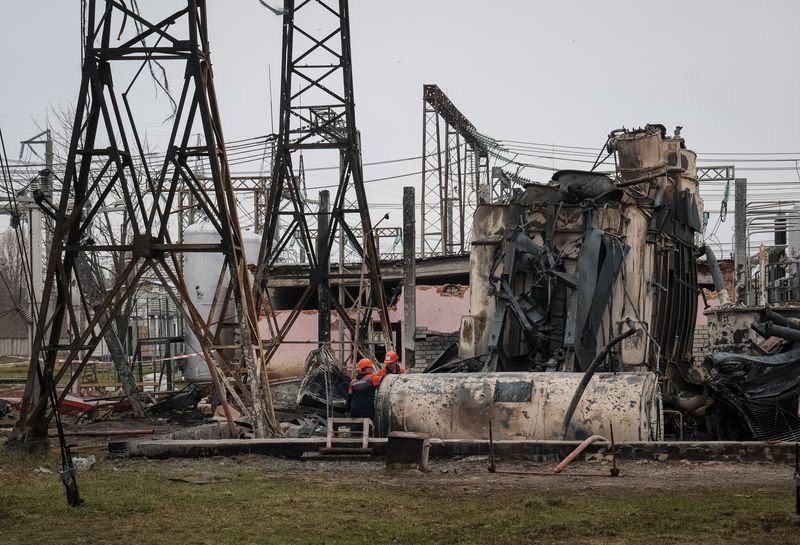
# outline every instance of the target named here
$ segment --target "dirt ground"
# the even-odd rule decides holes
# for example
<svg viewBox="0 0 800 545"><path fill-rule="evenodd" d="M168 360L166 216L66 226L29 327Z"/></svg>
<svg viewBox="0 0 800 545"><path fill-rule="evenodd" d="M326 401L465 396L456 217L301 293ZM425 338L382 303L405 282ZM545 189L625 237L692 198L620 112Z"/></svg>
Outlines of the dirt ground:
<svg viewBox="0 0 800 545"><path fill-rule="evenodd" d="M554 474L555 462L533 462L525 460L502 458L495 460L495 472L488 471L489 461L488 456L465 456L448 459L430 458L428 471L408 470L395 473L383 470L385 463L382 459L364 460L325 460L301 461L253 455L197 460L187 459L151 460L132 458L106 458L107 442L119 437L83 437L69 436L68 441L72 447L74 456L83 457L93 454L119 470L157 464L160 472L186 470L195 466L203 469L211 459L224 465L224 461L266 472L278 472L287 477L295 477L322 482L345 482L365 473L367 482L423 489L453 487L477 493L483 490L498 490L590 491L595 490L624 497L643 491L674 490L714 491L721 488L741 490L742 495L793 486L793 465L779 462L740 462L640 459L636 460L618 459L617 466L620 472L616 478L609 475L612 465L607 456L601 461L584 454L574 461L560 474ZM130 421L109 421L95 426L66 425L67 431L92 429L121 430L133 428ZM136 429L154 429L155 434L168 433L182 427L177 422L136 422ZM0 421L0 443L13 423ZM51 437L51 446L57 449L57 438Z"/></svg>
<svg viewBox="0 0 800 545"><path fill-rule="evenodd" d="M394 472L384 470L384 461L297 461L247 455L233 458L235 463L253 467L263 471L279 471L286 476L329 482L349 481L367 470L366 481L383 485L426 489L456 488L475 493L489 490L602 491L606 494L624 497L644 491L673 490L710 491L733 487L745 494L757 493L784 487L793 488L793 468L788 464L668 461L622 461L618 463L621 475L611 478L609 471L611 463L575 461L560 475L551 474L555 463L534 463L518 460L496 460L497 472L492 473L487 470L488 458L483 456L470 456L453 459L432 459L427 472L408 470ZM186 461L180 461L176 466L186 468ZM174 459L158 463L175 464ZM124 463L138 464L134 459Z"/></svg>
<svg viewBox="0 0 800 545"><path fill-rule="evenodd" d="M577 490L602 490L622 496L644 490L710 490L734 487L746 492L792 486L793 480L793 466L778 462L744 463L713 461L694 461L675 459L660 461L653 459L617 460L620 476L610 477L611 464L607 457L601 461L582 455L560 475L552 475L556 462L542 463L511 459L497 459L495 473L488 472L489 459L485 456L469 456L450 459L431 459L428 473L408 471L395 478L389 474L369 478L388 485L399 483L423 487L467 487L476 491L494 488L510 489ZM101 421L77 423L72 415L64 415L64 424L74 456L94 455L105 459L108 440L133 439L137 437L90 437L70 435L76 431L97 431L152 430L152 434L140 435L143 440L201 423L203 419L195 413L173 414L141 420L110 415ZM298 461L256 456L241 456L234 458L237 463L267 471L279 471L286 475L332 481L347 480L368 468L382 468L384 461ZM0 443L4 442L15 422L16 412L0 419ZM190 467L197 462L190 460L167 460L158 462L162 468L175 467ZM118 458L112 460L115 467L155 462ZM51 448L57 449L58 441L51 432ZM0 395L10 395L7 387ZM369 470L370 476L382 473Z"/></svg>
<svg viewBox="0 0 800 545"><path fill-rule="evenodd" d="M428 470L386 468L384 459L299 461L254 455L192 459L155 460L107 455L107 440L121 437L68 436L75 457L96 457L94 468L77 473L84 506L68 508L58 476L57 449L45 457L22 457L0 450L0 544L69 541L75 545L135 542L169 545L186 542L204 545L281 543L367 544L398 543L432 544L491 543L495 545L526 543L549 544L675 544L692 543L713 545L800 544L800 518L795 515L793 465L777 462L762 463L641 459L618 459L619 477L610 477L610 460L580 457L558 476L552 473L556 463L503 458L496 460L496 473L489 472L487 456L468 456L430 460ZM140 421L114 418L83 424L66 417L67 431L143 429L163 434L196 422L196 416L172 417ZM14 423L14 414L0 421L0 444Z"/></svg>

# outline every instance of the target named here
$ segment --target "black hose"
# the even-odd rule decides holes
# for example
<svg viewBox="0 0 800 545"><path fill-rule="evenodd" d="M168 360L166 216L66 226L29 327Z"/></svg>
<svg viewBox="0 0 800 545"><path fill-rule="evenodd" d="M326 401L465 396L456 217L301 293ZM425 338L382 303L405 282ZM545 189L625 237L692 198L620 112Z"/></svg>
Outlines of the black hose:
<svg viewBox="0 0 800 545"><path fill-rule="evenodd" d="M596 371L609 352L611 348L626 338L638 332L635 322L628 318L626 322L629 328L629 330L622 333L608 342L592 361L581 380L568 408L565 414L562 426L560 439L565 440L568 429L575 411L589 382Z"/></svg>
<svg viewBox="0 0 800 545"><path fill-rule="evenodd" d="M770 321L768 321L763 324L765 332L768 336L774 336L793 341L800 341L800 332L799 330L788 327L777 325Z"/></svg>
<svg viewBox="0 0 800 545"><path fill-rule="evenodd" d="M763 310L760 318L764 321L770 321L777 325L800 330L800 319L787 317L771 310Z"/></svg>
<svg viewBox="0 0 800 545"><path fill-rule="evenodd" d="M704 246L703 248L712 277L715 289L720 295L726 288L723 276L719 264L713 251L710 246Z"/></svg>

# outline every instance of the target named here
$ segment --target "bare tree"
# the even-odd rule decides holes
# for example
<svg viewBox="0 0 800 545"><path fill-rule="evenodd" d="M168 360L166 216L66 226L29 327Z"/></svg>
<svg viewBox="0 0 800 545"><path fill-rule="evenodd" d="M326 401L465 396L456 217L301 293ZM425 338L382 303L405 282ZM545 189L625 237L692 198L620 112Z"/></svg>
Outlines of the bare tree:
<svg viewBox="0 0 800 545"><path fill-rule="evenodd" d="M95 311L107 294L107 286L114 285L116 279L125 268L127 256L100 252L80 252L75 263L77 280L82 288L84 301ZM121 312L111 317L114 324L103 337L124 391L130 402L134 416L145 417L145 407L122 341L128 329L132 317L136 311L134 297L123 307ZM114 245L130 242L127 213L123 211L106 209L101 211L99 215L100 221L94 222L85 242L87 244L103 244ZM54 170L58 171L66 163L72 122L74 111L67 109L53 112L56 122L51 132L54 143ZM122 196L118 186L113 193L119 200ZM104 167L99 162L95 167L98 171ZM56 179L62 178L55 171Z"/></svg>
<svg viewBox="0 0 800 545"><path fill-rule="evenodd" d="M25 266L22 254L20 250L20 244L25 244L24 232L10 228L0 235L0 290L6 291L14 308L27 322L30 318L30 304L25 277Z"/></svg>

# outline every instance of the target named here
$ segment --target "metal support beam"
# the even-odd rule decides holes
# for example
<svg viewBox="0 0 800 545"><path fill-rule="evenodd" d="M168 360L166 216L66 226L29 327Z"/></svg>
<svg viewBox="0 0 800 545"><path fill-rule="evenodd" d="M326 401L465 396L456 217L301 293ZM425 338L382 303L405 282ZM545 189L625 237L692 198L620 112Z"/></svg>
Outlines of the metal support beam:
<svg viewBox="0 0 800 545"><path fill-rule="evenodd" d="M734 253L735 275L735 297L737 303L748 303L747 285L749 276L749 262L747 232L747 179L738 177L735 181L734 196Z"/></svg>
<svg viewBox="0 0 800 545"><path fill-rule="evenodd" d="M416 259L415 248L416 244L415 215L415 196L413 187L404 187L403 196L403 299L404 317L402 330L403 360L407 368L413 368L415 364L416 299Z"/></svg>
<svg viewBox="0 0 800 545"><path fill-rule="evenodd" d="M320 257L320 283L317 290L318 304L318 340L320 344L331 344L331 308L330 297L329 262L330 256L324 250L328 237L330 206L330 194L328 190L322 190L319 194L318 228L317 235L317 250Z"/></svg>

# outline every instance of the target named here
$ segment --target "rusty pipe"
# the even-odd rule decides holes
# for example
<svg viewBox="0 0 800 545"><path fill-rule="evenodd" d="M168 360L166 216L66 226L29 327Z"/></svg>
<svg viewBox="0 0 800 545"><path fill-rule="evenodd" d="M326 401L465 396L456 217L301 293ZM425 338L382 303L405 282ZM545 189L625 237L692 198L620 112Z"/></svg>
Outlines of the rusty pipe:
<svg viewBox="0 0 800 545"><path fill-rule="evenodd" d="M647 182L651 182L662 176L666 175L666 171L654 174L650 174L642 177L637 178L616 183L616 188L624 188L629 187L643 183Z"/></svg>
<svg viewBox="0 0 800 545"><path fill-rule="evenodd" d="M587 448L590 445L598 440L607 441L605 437L598 435L593 435L586 439L556 466L554 473L561 473L565 467Z"/></svg>

